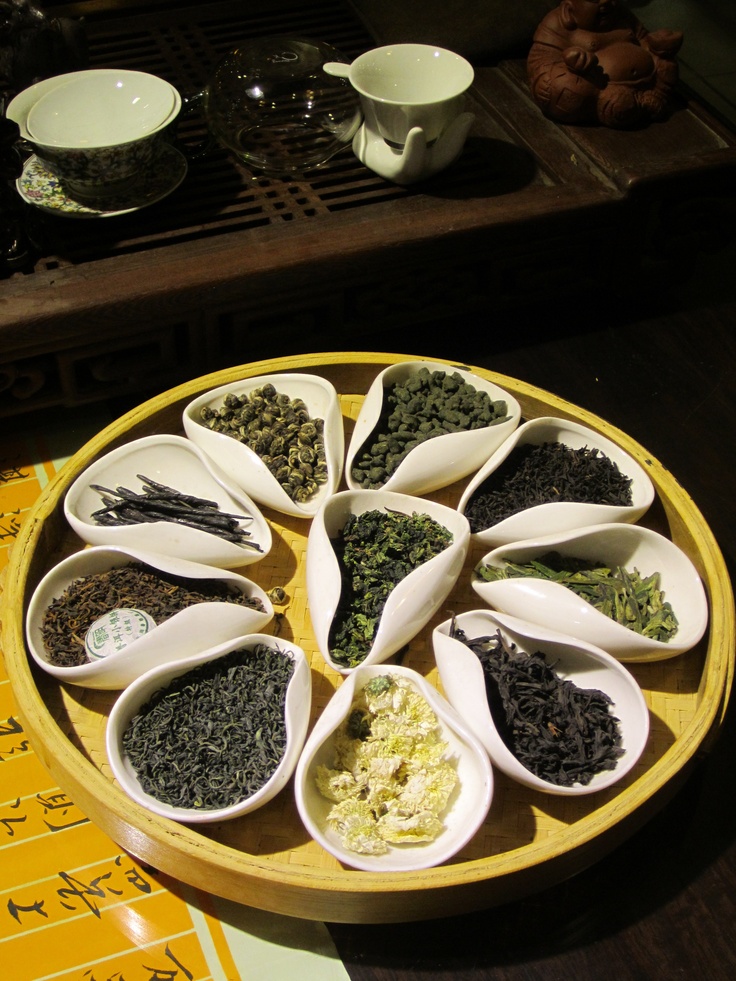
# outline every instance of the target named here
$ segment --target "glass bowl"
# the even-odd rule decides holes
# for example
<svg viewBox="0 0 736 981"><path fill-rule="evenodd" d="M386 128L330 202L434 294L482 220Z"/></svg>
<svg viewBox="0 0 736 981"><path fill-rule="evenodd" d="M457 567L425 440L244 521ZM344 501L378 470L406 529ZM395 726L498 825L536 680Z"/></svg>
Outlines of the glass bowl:
<svg viewBox="0 0 736 981"><path fill-rule="evenodd" d="M247 42L230 52L217 67L203 94L203 106L210 133L250 168L275 176L296 173L316 167L350 144L362 120L358 95L347 81L327 74L322 68L325 63L346 60L335 48L323 42L291 37L266 37Z"/></svg>

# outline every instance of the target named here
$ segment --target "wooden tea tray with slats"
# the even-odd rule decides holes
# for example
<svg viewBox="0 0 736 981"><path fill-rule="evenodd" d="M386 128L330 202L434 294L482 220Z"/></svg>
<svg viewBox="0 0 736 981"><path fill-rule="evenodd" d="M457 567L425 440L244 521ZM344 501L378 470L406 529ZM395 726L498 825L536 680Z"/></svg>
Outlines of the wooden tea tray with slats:
<svg viewBox="0 0 736 981"><path fill-rule="evenodd" d="M116 445L154 432L181 432L181 408L203 390L259 374L282 371L315 372L331 380L341 395L347 435L373 377L387 365L417 356L353 353L334 353L269 360L220 371L172 389L127 413L84 446L50 483L23 524L12 553L3 600L3 645L9 674L23 722L37 754L59 784L98 826L136 858L195 886L254 907L303 918L339 922L389 922L431 918L501 904L549 886L594 863L648 819L671 797L720 726L730 690L734 664L733 596L721 552L697 507L664 467L640 445L598 417L529 384L472 367L519 399L525 418L551 414L576 419L618 443L648 469L658 496L642 522L671 537L693 560L705 584L710 604L709 629L697 648L673 659L629 666L644 690L651 713L651 734L647 748L631 776L608 791L578 798L541 795L497 775L494 799L487 820L465 849L447 865L415 873L372 874L345 869L306 834L297 814L291 784L269 805L234 822L191 828L155 816L129 800L114 783L103 751L106 716L117 694L63 685L31 665L24 643L24 612L37 581L61 558L83 547L64 521L62 503L67 487L92 460ZM304 648L312 663L314 720L342 680L324 664L313 637L306 602L304 559L308 522L263 509L274 530L273 552L245 572L263 587L284 586L289 598L270 629ZM471 546L465 569L442 611L409 646L402 662L437 682L430 631L451 610L458 612L480 606L470 584L470 571L485 550ZM431 496L454 507L465 485L464 480Z"/></svg>

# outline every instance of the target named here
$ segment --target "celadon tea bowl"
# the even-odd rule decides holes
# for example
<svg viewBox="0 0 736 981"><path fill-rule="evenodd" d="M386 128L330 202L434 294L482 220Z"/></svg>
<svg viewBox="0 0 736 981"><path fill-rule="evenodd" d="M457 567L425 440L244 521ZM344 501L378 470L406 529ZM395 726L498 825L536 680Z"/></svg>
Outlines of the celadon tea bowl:
<svg viewBox="0 0 736 981"><path fill-rule="evenodd" d="M648 473L633 457L612 441L591 429L573 421L552 417L540 417L523 423L489 457L470 481L462 494L458 507L469 518L473 540L490 548L511 542L606 522L635 522L648 510L654 498L654 487ZM527 507L487 527L483 527L470 513L474 500L483 495L486 484L499 474L515 449L528 446L540 446L546 443L559 443L572 450L593 449L616 466L622 475L630 480L631 505L562 501L551 501ZM543 486L544 476L540 475L539 484Z"/></svg>
<svg viewBox="0 0 736 981"><path fill-rule="evenodd" d="M486 818L492 799L494 783L490 761L483 747L461 717L428 681L414 670L400 666L362 665L345 679L318 719L305 745L295 773L296 802L302 822L315 841L344 865L363 871L396 872L428 868L450 860L470 841ZM320 767L335 767L335 733L351 712L355 698L369 682L387 675L407 681L425 701L439 722L441 739L447 744L445 754L456 770L457 782L444 810L437 815L443 826L434 840L392 842L383 854L361 853L347 846L342 836L327 823L333 802L323 796L317 784L317 774Z"/></svg>
<svg viewBox="0 0 736 981"><path fill-rule="evenodd" d="M7 109L36 153L63 182L71 193L82 198L96 198L119 192L121 187L155 165L164 133L177 120L181 107L181 95L169 82L148 73L119 69L88 69L48 79L19 94Z"/></svg>
<svg viewBox="0 0 736 981"><path fill-rule="evenodd" d="M68 148L105 147L133 142L156 132L170 121L179 104L178 94L175 88L164 80L145 72L111 69L92 69L85 72L74 73L40 96L29 109L26 125L31 138L43 144Z"/></svg>
<svg viewBox="0 0 736 981"><path fill-rule="evenodd" d="M519 564L542 560L551 553L566 557L581 559L609 569L623 568L630 574L636 570L642 579L658 574L663 601L670 604L678 624L676 632L666 641L647 636L618 622L561 583L535 576L484 581L475 569L471 588L494 610L570 635L601 648L623 662L643 662L667 659L693 648L704 635L708 621L708 605L703 583L691 560L677 545L657 532L639 525L621 524L603 524L500 546L485 555L478 564L504 571L508 562Z"/></svg>
<svg viewBox="0 0 736 981"><path fill-rule="evenodd" d="M484 746L495 767L517 782L545 793L562 796L581 796L604 790L624 779L635 767L646 745L649 732L649 713L642 691L629 671L608 653L590 644L514 617L485 610L465 612L440 624L433 632L433 649L442 687L448 700ZM610 698L609 714L617 719L623 753L614 763L612 769L599 769L588 782L556 783L540 776L524 765L503 738L490 707L483 667L477 654L455 634L461 630L469 641L500 635L503 643L514 646L520 653L543 654L546 662L563 682L569 682L581 689L599 691Z"/></svg>
<svg viewBox="0 0 736 981"><path fill-rule="evenodd" d="M282 791L292 776L305 741L311 709L311 672L303 649L266 634L252 633L148 671L122 693L109 714L106 733L106 751L113 774L125 793L143 807L160 816L185 823L214 823L234 819L262 807ZM184 691L207 687L207 697L217 699L216 719L210 711L201 720L196 714L205 701L191 695L171 713L171 736L159 740L158 758L144 756L142 768L134 766L126 749L125 734L133 722L151 701L155 701L172 686ZM262 697L263 685L231 684L224 670L238 681L237 666L229 662L217 680L218 663L232 655L255 659L262 646L269 654L291 660L293 668L282 702ZM235 783L232 803L212 807L196 804L197 782L201 778L217 798L225 796L222 784ZM237 791L238 770L247 769L257 777L258 758L262 756L265 780L253 779L258 789ZM182 784L194 803L188 807L166 802ZM168 787L157 797L152 792L142 770L147 770L155 784L162 776ZM200 671L212 670L216 676L210 687L201 683ZM284 739L268 736L277 722ZM274 759L279 744L281 756Z"/></svg>
<svg viewBox="0 0 736 981"><path fill-rule="evenodd" d="M153 667L197 653L204 648L247 633L264 629L273 617L273 606L266 592L257 584L234 572L132 548L95 546L75 553L58 563L42 579L33 593L26 616L26 640L30 654L37 665L61 682L101 690L115 690L124 688ZM129 626L123 643L114 636L110 651L103 656L88 655L88 662L70 666L55 664L44 640L44 619L48 610L78 581L121 567L139 563L182 582L206 581L225 585L228 591L258 602L262 609L218 599L194 604L157 623L149 616L140 633L130 633ZM99 622L80 623L74 629L87 641ZM108 637L123 629L109 622L105 627ZM113 608L105 609L101 620L115 612Z"/></svg>
<svg viewBox="0 0 736 981"><path fill-rule="evenodd" d="M322 376L304 373L275 373L232 382L203 393L187 405L182 416L186 434L230 479L260 504L294 517L311 518L338 487L342 476L344 455L344 434L340 401L334 386ZM309 480L314 480L314 491L302 499L286 491L284 481L292 482L295 488L303 488ZM322 435L314 433L314 423L322 419ZM317 442L322 442L324 459L319 463ZM309 423L310 434L302 435L303 423ZM314 469L322 466L323 472L318 482ZM295 420L293 405L303 403ZM259 393L276 391L265 399Z"/></svg>
<svg viewBox="0 0 736 981"><path fill-rule="evenodd" d="M130 547L224 568L237 568L255 563L268 554L272 546L272 534L269 524L253 500L222 473L218 467L195 443L179 435L164 434L143 437L117 447L90 464L71 484L64 500L64 512L69 525L88 544ZM244 537L242 542L199 527L191 527L180 520L149 520L116 525L99 524L93 515L104 508L104 498L99 486L115 493L119 487L138 495L145 494L143 477L183 494L207 502L223 516L230 516L228 524Z"/></svg>
<svg viewBox="0 0 736 981"><path fill-rule="evenodd" d="M521 419L520 405L513 396L493 383L474 374L468 369L439 362L405 361L386 368L373 381L364 400L349 443L345 470L348 487L353 490L376 488L406 494L422 495L449 485L475 471L515 430ZM499 410L492 424L469 428L471 418L478 424L481 409L496 403ZM458 376L461 386L472 387L476 394L461 394L452 376ZM389 406L388 398L394 399L397 385L401 390L401 401ZM434 382L420 382L427 371ZM387 464L393 455L401 462ZM427 431L441 434L426 438Z"/></svg>
<svg viewBox="0 0 736 981"><path fill-rule="evenodd" d="M307 542L306 565L307 593L310 617L319 649L327 664L344 675L356 669L336 661L332 654L331 636L343 594L343 574L335 549L335 544L350 517L370 512L426 515L451 533L451 542L443 551L416 567L394 586L386 598L377 626L361 663L368 665L384 662L410 641L434 615L453 587L463 567L469 543L469 530L466 519L455 510L430 500L386 491L359 491L341 491L328 499L312 521Z"/></svg>

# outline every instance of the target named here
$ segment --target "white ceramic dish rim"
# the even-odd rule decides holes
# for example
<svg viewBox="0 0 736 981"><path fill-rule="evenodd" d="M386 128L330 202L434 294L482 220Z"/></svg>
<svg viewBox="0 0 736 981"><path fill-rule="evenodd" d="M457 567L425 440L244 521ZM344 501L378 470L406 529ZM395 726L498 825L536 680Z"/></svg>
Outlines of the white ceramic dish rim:
<svg viewBox="0 0 736 981"><path fill-rule="evenodd" d="M27 118L30 111L35 102L48 92L64 84L68 80L88 73L86 69L54 76L35 83L22 90L11 100L6 110L6 116L14 121L19 127L21 137L26 140L34 141L27 128Z"/></svg>
<svg viewBox="0 0 736 981"><path fill-rule="evenodd" d="M462 569L470 541L468 521L455 510L437 502L390 491L347 490L339 492L328 499L313 520L307 543L307 588L310 616L318 647L326 663L343 676L351 674L359 667L382 663L390 657L414 636L432 617L453 587ZM414 570L394 587L386 602L370 651L359 666L352 668L343 666L332 660L329 649L329 634L339 600L341 588L341 573L331 540L344 525L350 514L360 514L371 510L395 510L406 514L419 513L427 514L448 529L454 537L452 543L440 553ZM422 612L413 634L397 643L395 636L403 631L392 629L392 618L401 616L403 607L414 597L422 596L429 585L435 589L432 599ZM436 583L443 579L442 589Z"/></svg>
<svg viewBox="0 0 736 981"><path fill-rule="evenodd" d="M71 527L83 540L93 545L128 545L207 564L235 568L255 563L265 557L272 548L272 534L270 526L254 501L223 474L214 462L196 445L185 437L173 434L160 434L143 437L123 444L93 461L71 484L64 498L64 514ZM91 512L102 506L101 498L82 510L81 503L95 493L90 488L90 484L104 482L103 475L111 470L126 469L125 461L152 448L169 447L172 451L193 458L202 469L202 478L212 489L207 491L208 497L219 497L218 503L229 513L243 513L245 520L243 526L261 549L241 546L204 531L163 521L142 525L101 526L90 520ZM131 467L128 477L135 480L137 467ZM174 485L177 490L187 493L187 488ZM118 477L112 483L119 483Z"/></svg>
<svg viewBox="0 0 736 981"><path fill-rule="evenodd" d="M87 69L46 80L57 84L46 85L39 83L40 88L36 90L36 98L28 105L24 99L16 107L20 118L15 119L20 125L23 136L37 147L58 150L73 150L92 151L132 144L156 135L172 123L181 110L182 101L179 91L164 79L149 73L125 69ZM147 130L136 134L128 133L116 139L107 139L103 142L79 144L37 135L33 128L33 115L39 104L60 89L89 77L91 73L100 76L120 75L133 76L142 76L153 79L171 94L171 102L165 114Z"/></svg>
<svg viewBox="0 0 736 981"><path fill-rule="evenodd" d="M636 564L642 577L659 571L661 590L678 618L679 630L668 643L645 637L616 622L560 584L532 578L507 579L496 582L479 581L474 573L471 587L495 611L523 617L529 621L568 633L602 648L619 660L629 662L663 660L690 650L702 639L708 624L708 600L696 567L679 547L659 533L640 525L612 523L596 525L499 546L484 555L478 562L503 568L505 560L524 562L554 549L562 554L630 567ZM631 547L664 557L655 568L642 568ZM545 606L546 619L535 602ZM686 608L693 613L685 617L681 612Z"/></svg>
<svg viewBox="0 0 736 981"><path fill-rule="evenodd" d="M311 707L311 676L309 664L302 648L266 634L254 633L244 635L191 656L151 669L130 685L118 698L109 714L106 729L106 752L113 774L125 793L144 807L162 817L188 824L214 823L233 819L261 807L280 793L293 774L306 738ZM224 657L230 652L243 648L251 649L261 643L290 656L294 662L294 672L288 686L285 705L286 749L278 766L267 782L253 795L229 807L199 811L167 805L144 792L130 767L126 765L120 745L125 727L136 712L158 688L164 687L175 678L206 662Z"/></svg>
<svg viewBox="0 0 736 981"><path fill-rule="evenodd" d="M503 400L507 403L508 418L486 428L438 436L412 449L390 477L378 490L412 493L428 493L461 479L471 473L514 432L521 419L521 406L514 396L493 382L473 373L472 368L440 362L417 360L397 363L382 370L371 383L356 421L348 448L344 476L350 490L367 490L352 477L352 468L356 458L378 423L387 389L397 382L404 381L423 367L433 371L459 372L466 381L487 394L495 401ZM431 479L417 479L413 475L424 471L445 476ZM436 466L439 453L443 454L443 467Z"/></svg>
<svg viewBox="0 0 736 981"><path fill-rule="evenodd" d="M314 839L327 851L343 863L361 871L406 871L432 867L448 860L468 843L485 819L491 804L494 787L493 769L485 749L469 727L442 695L420 674L413 669L394 665L367 665L363 664L347 677L319 718L305 744L295 774L295 790L297 807L303 823ZM426 699L440 721L445 731L449 730L473 760L482 776L477 809L472 819L463 825L463 832L454 838L442 842L442 835L433 842L413 844L405 847L390 845L388 855L374 857L360 855L344 848L335 834L323 829L307 803L305 787L312 776L312 767L349 710L355 695L371 678L388 673L408 679ZM325 799L323 807L326 812L331 804ZM312 794L319 800L316 788Z"/></svg>
<svg viewBox="0 0 736 981"><path fill-rule="evenodd" d="M191 646L197 644L197 622L206 623L208 631L212 635L211 616L216 610L218 629L228 631L228 624L232 621L231 635L240 635L248 630L262 629L273 617L273 606L266 592L257 584L234 572L142 550L117 546L93 546L74 553L61 561L45 574L32 594L26 614L25 634L27 647L35 663L58 680L79 686L110 690L122 689L152 666L182 659L181 648L191 655ZM64 667L54 665L48 660L40 633L41 620L50 602L77 579L126 564L132 561L143 563L163 572L194 579L212 579L226 582L250 597L261 599L265 609L264 614L246 607L215 601L190 607L178 613L120 651L112 653L105 658L77 666ZM175 642L178 653L167 654L167 645Z"/></svg>
<svg viewBox="0 0 736 981"><path fill-rule="evenodd" d="M552 416L546 416L524 421L486 461L473 477L461 495L458 508L463 514L478 488L506 459L516 446L528 444L540 445L545 442L561 442L575 449L585 446L598 449L617 465L623 474L631 478L632 506L619 506L585 503L551 502L528 508L472 535L474 541L489 545L499 545L544 534L608 522L634 522L644 515L654 500L654 486L648 473L630 454L611 440L596 431L571 420Z"/></svg>
<svg viewBox="0 0 736 981"><path fill-rule="evenodd" d="M331 382L320 375L300 372L278 372L246 378L222 385L201 394L185 406L182 417L186 435L215 460L232 481L244 487L255 500L280 512L297 517L312 517L319 509L324 501L336 491L342 478L344 459L344 433L339 396ZM221 407L224 396L231 393L239 395L247 394L268 383L273 384L277 391L304 400L311 418L320 417L324 419L324 444L327 463L328 478L309 501L303 504L293 501L286 493L255 452L244 444L224 434L209 430L198 418L200 409L206 405L216 410ZM317 400L312 396L312 391L318 391L325 401ZM223 459L224 455L230 459L227 466ZM242 465L236 463L239 457ZM249 471L249 476L242 476Z"/></svg>
<svg viewBox="0 0 736 981"><path fill-rule="evenodd" d="M622 744L626 752L614 769L597 773L587 785L558 786L537 776L522 764L503 741L495 725L486 697L483 670L477 656L462 642L450 636L452 619L446 620L433 630L433 646L441 683L447 698L472 729L486 749L493 764L512 779L539 791L556 796L581 796L599 792L619 783L634 769L646 746L650 725L649 711L642 691L630 672L615 658L596 646L511 616L484 610L474 610L457 615L454 623L472 637L494 635L498 629L505 641L528 653L540 652L553 655L548 662L562 678L569 679L582 688L595 688L610 696L606 683L585 681L586 671L572 669L565 663L567 650L573 659L590 661L592 671L612 676L611 685L625 689L628 696L628 709L624 714L616 701L610 710L615 717L621 714L638 717L638 732L621 720Z"/></svg>

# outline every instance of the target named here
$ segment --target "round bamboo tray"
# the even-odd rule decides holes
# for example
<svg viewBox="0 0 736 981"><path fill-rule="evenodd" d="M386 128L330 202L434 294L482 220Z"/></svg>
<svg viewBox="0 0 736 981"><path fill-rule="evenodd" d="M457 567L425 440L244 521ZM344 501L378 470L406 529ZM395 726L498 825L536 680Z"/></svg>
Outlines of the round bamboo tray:
<svg viewBox="0 0 736 981"><path fill-rule="evenodd" d="M453 862L421 872L375 874L345 869L307 835L298 817L290 784L270 805L240 819L218 825L189 827L159 818L132 802L113 781L104 750L105 719L116 695L61 684L31 664L24 642L24 613L35 585L49 568L83 546L64 521L62 502L68 486L97 456L122 443L155 432L181 432L181 408L203 390L259 374L282 371L315 372L329 379L341 395L347 435L374 375L390 364L418 357L375 353L335 353L270 360L220 371L172 389L125 414L82 448L50 483L23 524L12 553L3 600L3 642L8 672L23 722L36 753L57 782L101 829L139 860L196 887L257 908L303 918L337 922L374 923L426 919L498 905L548 887L594 863L632 833L670 799L719 729L729 695L734 665L734 604L726 567L712 533L693 502L663 466L640 445L603 420L551 394L514 379L471 367L518 398L525 419L548 414L575 419L619 443L649 471L658 495L643 523L669 536L695 561L711 603L709 629L697 648L669 660L629 666L644 691L651 713L651 734L645 753L628 779L607 791L584 797L554 797L523 788L498 773L493 803L485 824ZM342 680L325 665L314 640L307 609L303 559L309 522L264 510L274 531L274 549L264 560L248 568L247 575L264 587L283 586L288 598L270 629L306 650L312 666L314 721ZM411 643L402 660L439 685L431 647L431 629L449 614L479 607L470 584L470 573L483 551L471 548L465 570L439 616ZM465 485L465 480L430 496L455 507Z"/></svg>

